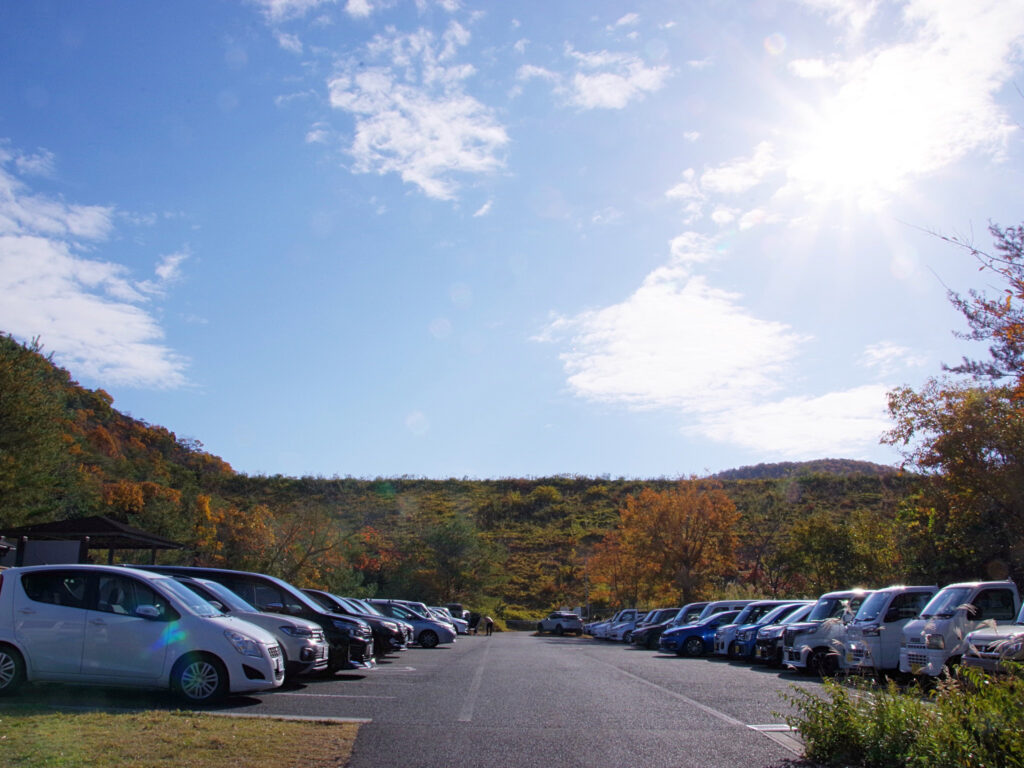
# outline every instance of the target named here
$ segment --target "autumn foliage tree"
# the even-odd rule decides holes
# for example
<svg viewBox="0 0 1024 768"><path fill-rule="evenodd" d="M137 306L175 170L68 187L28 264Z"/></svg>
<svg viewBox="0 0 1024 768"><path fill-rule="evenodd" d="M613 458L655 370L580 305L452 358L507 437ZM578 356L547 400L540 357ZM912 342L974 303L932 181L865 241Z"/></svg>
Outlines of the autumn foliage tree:
<svg viewBox="0 0 1024 768"><path fill-rule="evenodd" d="M620 512L620 522L595 553L591 565L595 580L612 587L614 597L621 603L645 604L687 602L709 594L716 580L735 574L735 552L738 540L734 529L740 517L733 502L718 483L712 480L691 478L679 481L675 487L662 491L646 488L628 499Z"/></svg>
<svg viewBox="0 0 1024 768"><path fill-rule="evenodd" d="M990 253L947 237L948 241L967 249L979 264L980 272L1002 284L996 297L973 289L965 295L951 292L950 299L966 318L971 330L962 337L988 344L988 359L965 359L946 370L970 377L970 382L934 378L918 391L905 387L890 393L889 408L896 424L885 439L903 450L908 463L927 477L914 501L904 507L904 535L921 576L943 580L973 575L1001 577L1024 570L1024 227L990 227L995 249Z"/></svg>

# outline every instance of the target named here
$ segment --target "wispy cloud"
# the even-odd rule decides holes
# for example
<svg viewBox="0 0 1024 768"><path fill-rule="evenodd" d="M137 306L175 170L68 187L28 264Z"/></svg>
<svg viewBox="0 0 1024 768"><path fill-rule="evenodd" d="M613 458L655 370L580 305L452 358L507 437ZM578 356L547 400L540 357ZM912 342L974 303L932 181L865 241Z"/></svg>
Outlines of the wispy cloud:
<svg viewBox="0 0 1024 768"><path fill-rule="evenodd" d="M302 17L311 11L325 4L333 4L337 0L249 0L255 5L261 8L264 15L269 21L275 23Z"/></svg>
<svg viewBox="0 0 1024 768"><path fill-rule="evenodd" d="M75 205L53 198L32 194L26 183L11 170L29 167L18 162L19 154L0 144L0 296L0 328L24 340L37 336L60 363L95 381L153 387L177 387L185 383L185 360L161 343L163 332L153 315L143 307L161 286L177 278L186 252L165 256L156 268L156 280L134 280L125 266L83 256L84 243L95 249L112 233L115 211L113 207ZM47 165L52 166L53 156L43 152L35 157L48 156Z"/></svg>
<svg viewBox="0 0 1024 768"><path fill-rule="evenodd" d="M398 173L404 181L418 186L427 196L446 200L455 199L458 187L454 177L458 174L488 174L499 170L505 162L500 154L509 137L493 111L467 93L464 82L476 72L472 66L456 62L457 52L469 42L469 32L454 21L439 39L425 29L409 35L395 34L376 37L367 50L367 58L383 63L367 68L355 63L345 67L328 81L331 106L355 116L355 133L349 149L357 172Z"/></svg>

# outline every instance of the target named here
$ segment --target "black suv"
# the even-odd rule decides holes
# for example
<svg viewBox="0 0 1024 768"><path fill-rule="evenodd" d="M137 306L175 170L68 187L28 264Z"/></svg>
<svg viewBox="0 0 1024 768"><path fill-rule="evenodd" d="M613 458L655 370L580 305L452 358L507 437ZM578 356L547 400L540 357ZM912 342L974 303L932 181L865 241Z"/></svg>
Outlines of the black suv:
<svg viewBox="0 0 1024 768"><path fill-rule="evenodd" d="M330 612L357 618L369 624L373 633L374 641L374 646L379 656L406 648L405 634L396 622L380 615L373 615L357 611L340 597L322 590L306 588L302 591Z"/></svg>
<svg viewBox="0 0 1024 768"><path fill-rule="evenodd" d="M329 670L333 672L342 669L365 669L374 665L374 648L372 632L369 624L354 617L340 615L327 610L296 587L280 579L269 575L225 569L186 566L133 565L127 566L175 576L189 576L207 579L223 584L261 611L300 617L312 621L323 628L325 637L330 646Z"/></svg>

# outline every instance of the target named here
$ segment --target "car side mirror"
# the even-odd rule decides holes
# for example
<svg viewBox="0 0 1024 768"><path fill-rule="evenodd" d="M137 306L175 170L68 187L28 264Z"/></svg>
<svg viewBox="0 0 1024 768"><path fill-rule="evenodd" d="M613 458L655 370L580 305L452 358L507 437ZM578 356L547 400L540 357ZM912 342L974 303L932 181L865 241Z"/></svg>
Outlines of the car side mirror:
<svg viewBox="0 0 1024 768"><path fill-rule="evenodd" d="M161 612L156 606L150 605L141 605L136 607L135 614L140 617L151 620L159 620L161 617Z"/></svg>

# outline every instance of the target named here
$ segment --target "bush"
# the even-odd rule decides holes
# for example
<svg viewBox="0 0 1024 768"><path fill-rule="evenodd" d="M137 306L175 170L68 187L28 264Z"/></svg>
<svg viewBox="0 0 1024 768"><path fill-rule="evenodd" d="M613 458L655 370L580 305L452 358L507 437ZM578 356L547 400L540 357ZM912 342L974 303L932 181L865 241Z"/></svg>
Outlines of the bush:
<svg viewBox="0 0 1024 768"><path fill-rule="evenodd" d="M826 680L824 697L798 689L796 695L787 697L798 712L785 718L788 724L799 732L805 743L807 758L823 765L862 766L869 768L901 768L906 765L921 768L1024 768L1024 677L1018 672L996 678L965 668L957 679L944 680L926 699L918 688L903 692L891 683L884 689L873 688L862 681L848 684Z"/></svg>

